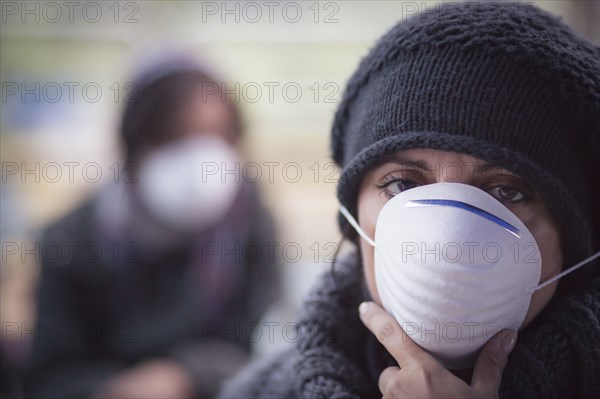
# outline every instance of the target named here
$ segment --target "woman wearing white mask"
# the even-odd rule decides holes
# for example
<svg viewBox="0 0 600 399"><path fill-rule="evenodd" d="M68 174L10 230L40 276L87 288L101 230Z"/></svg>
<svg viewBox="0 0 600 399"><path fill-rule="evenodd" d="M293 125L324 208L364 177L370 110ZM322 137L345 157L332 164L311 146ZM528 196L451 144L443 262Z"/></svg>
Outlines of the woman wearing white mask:
<svg viewBox="0 0 600 399"><path fill-rule="evenodd" d="M247 245L258 246L275 241L273 219L261 202L256 188L231 170L240 169L242 128L237 108L232 99L221 92L221 85L202 68L185 58L175 58L151 66L138 79L123 116L121 136L125 144L126 161L119 179L71 214L49 227L42 244L65 245L72 243L73 253L59 259L44 256L39 294L37 333L30 372L26 382L27 397L83 398L212 397L223 380L244 364L249 355L251 334L242 334L257 321L275 297L278 287L277 260L264 252L262 256L246 256ZM43 334L49 324L71 329L62 339L52 340ZM90 255L85 248L98 250Z"/></svg>
<svg viewBox="0 0 600 399"><path fill-rule="evenodd" d="M343 168L337 190L341 208L340 222L344 236L356 245L356 251L335 265L335 274L324 276L307 300L299 316L301 335L297 347L246 370L223 391L222 397L366 398L461 397L598 397L600 393L600 285L598 264L600 188L594 183L600 166L600 49L578 36L557 18L533 6L514 3L469 3L441 5L438 12L416 16L394 27L376 44L351 78L335 118L332 139L333 158Z"/></svg>

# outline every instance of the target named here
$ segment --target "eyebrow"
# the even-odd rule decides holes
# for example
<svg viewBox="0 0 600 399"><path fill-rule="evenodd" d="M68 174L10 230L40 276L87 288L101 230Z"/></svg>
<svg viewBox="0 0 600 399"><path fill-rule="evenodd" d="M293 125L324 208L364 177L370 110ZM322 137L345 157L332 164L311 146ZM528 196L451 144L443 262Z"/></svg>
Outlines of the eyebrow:
<svg viewBox="0 0 600 399"><path fill-rule="evenodd" d="M434 171L427 162L421 159L416 159L403 155L393 154L388 161L396 164L400 166L409 166L417 168L428 172L432 172ZM490 163L484 162L473 167L473 173L483 173L488 171L492 169L497 169L503 173L512 174L505 169L497 165Z"/></svg>
<svg viewBox="0 0 600 399"><path fill-rule="evenodd" d="M400 166L410 166L430 172L434 170L429 168L427 162L420 160L412 159L408 157L401 155L393 154L388 161L389 162L396 164Z"/></svg>

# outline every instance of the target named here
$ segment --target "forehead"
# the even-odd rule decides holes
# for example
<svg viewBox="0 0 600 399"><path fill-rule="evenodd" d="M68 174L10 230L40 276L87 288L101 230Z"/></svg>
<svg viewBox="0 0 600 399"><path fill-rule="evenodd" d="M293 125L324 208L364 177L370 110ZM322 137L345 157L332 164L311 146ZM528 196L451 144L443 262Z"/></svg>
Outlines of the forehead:
<svg viewBox="0 0 600 399"><path fill-rule="evenodd" d="M379 166L391 165L403 165L423 169L427 171L434 171L446 168L460 169L472 171L473 173L488 172L508 174L512 174L511 172L485 160L467 154L456 152L431 149L408 149L394 153L383 159Z"/></svg>
<svg viewBox="0 0 600 399"><path fill-rule="evenodd" d="M363 184L368 180L379 178L382 175L395 171L405 171L409 172L413 171L422 172L429 176L444 180L455 181L462 180L469 181L483 177L487 178L496 175L515 175L509 171L496 165L476 157L467 154L455 152L430 149L408 149L399 151L386 157L374 168L367 172L363 179Z"/></svg>
<svg viewBox="0 0 600 399"><path fill-rule="evenodd" d="M449 151L430 149L409 149L396 152L385 159L383 163L390 162L398 163L409 162L419 163L425 166L433 166L436 164L455 164L467 166L470 165L493 165L485 161L467 154Z"/></svg>

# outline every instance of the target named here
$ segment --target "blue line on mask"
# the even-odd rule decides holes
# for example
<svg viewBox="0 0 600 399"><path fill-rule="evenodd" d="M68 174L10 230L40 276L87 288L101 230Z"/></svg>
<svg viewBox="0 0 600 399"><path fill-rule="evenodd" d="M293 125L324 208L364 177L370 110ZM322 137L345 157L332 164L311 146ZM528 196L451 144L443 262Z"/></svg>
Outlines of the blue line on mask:
<svg viewBox="0 0 600 399"><path fill-rule="evenodd" d="M410 200L406 202L406 207L449 206L465 210L471 212L480 216L497 224L516 237L521 238L520 230L514 226L500 218L484 210L469 204L460 201L443 199L424 199L422 200Z"/></svg>

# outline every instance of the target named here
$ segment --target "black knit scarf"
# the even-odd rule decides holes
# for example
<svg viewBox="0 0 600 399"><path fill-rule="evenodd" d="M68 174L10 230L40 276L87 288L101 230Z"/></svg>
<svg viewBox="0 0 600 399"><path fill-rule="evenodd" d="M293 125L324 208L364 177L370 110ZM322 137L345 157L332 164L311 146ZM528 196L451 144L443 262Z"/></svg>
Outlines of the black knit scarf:
<svg viewBox="0 0 600 399"><path fill-rule="evenodd" d="M385 349L363 325L358 316L358 306L367 296L361 276L362 271L356 254L352 254L335 266L335 273L326 274L309 294L299 316L301 338L298 342L298 355L294 365L294 389L300 398L369 398L382 397L376 385L378 377L383 369L396 363ZM576 295L552 301L534 322L521 331L515 348L504 371L500 391L500 398L600 398L600 279L596 279L590 288Z"/></svg>

